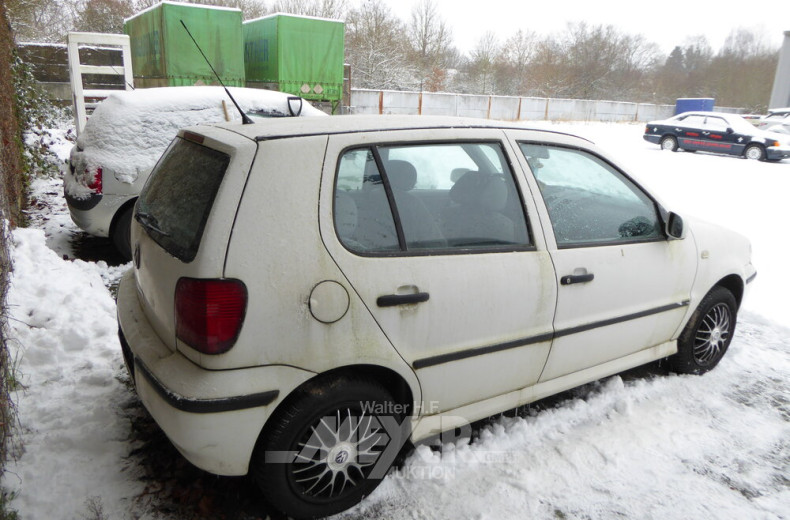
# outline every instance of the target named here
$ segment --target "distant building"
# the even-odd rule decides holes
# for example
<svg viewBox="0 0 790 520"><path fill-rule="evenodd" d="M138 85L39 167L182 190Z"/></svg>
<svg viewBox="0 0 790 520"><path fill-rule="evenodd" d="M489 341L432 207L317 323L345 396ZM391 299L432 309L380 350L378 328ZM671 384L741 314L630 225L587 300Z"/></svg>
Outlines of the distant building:
<svg viewBox="0 0 790 520"><path fill-rule="evenodd" d="M790 31L784 32L784 42L780 54L769 106L771 108L790 107Z"/></svg>

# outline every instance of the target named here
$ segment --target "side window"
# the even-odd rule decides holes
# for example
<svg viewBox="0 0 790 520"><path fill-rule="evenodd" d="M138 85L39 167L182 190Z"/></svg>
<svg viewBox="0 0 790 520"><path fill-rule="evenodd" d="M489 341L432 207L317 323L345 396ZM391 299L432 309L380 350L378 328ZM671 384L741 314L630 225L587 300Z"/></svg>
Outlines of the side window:
<svg viewBox="0 0 790 520"><path fill-rule="evenodd" d="M461 250L512 250L530 245L523 205L507 162L499 143L436 143L377 147L347 150L339 161L335 192L335 226L342 242L352 251L377 253L398 250L408 252L452 253Z"/></svg>
<svg viewBox="0 0 790 520"><path fill-rule="evenodd" d="M548 210L558 247L583 246L663 239L660 222L655 204L643 191L616 169L596 156L581 150L536 144L520 143L520 147L526 158L537 181Z"/></svg>
<svg viewBox="0 0 790 520"><path fill-rule="evenodd" d="M381 252L396 251L400 248L394 221L381 175L376 164L372 150L366 148L347 151L340 159L336 180L334 214L335 226L340 239L349 249L360 252Z"/></svg>
<svg viewBox="0 0 790 520"><path fill-rule="evenodd" d="M721 118L715 117L707 117L706 122L706 128L713 130L725 131L728 126L725 120Z"/></svg>
<svg viewBox="0 0 790 520"><path fill-rule="evenodd" d="M692 115L684 118L680 122L683 126L696 127L701 127L704 123L705 117L696 115Z"/></svg>

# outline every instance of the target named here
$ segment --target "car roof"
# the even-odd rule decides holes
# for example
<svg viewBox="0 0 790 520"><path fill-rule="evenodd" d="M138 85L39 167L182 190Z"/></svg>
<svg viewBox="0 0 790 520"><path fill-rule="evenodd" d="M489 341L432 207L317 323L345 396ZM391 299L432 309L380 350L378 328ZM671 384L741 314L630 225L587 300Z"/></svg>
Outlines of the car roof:
<svg viewBox="0 0 790 520"><path fill-rule="evenodd" d="M530 130L574 137L588 141L581 137L563 132L529 127L520 123L473 118L409 115L343 115L324 118L275 118L251 125L243 125L236 123L225 123L212 126L228 129L257 141L264 141L292 137L351 133L421 129L481 128Z"/></svg>
<svg viewBox="0 0 790 520"><path fill-rule="evenodd" d="M734 114L725 112L707 111L691 111L678 114L678 116L688 116L692 115L705 116L714 116L726 118L732 116L737 116L742 117L738 114Z"/></svg>

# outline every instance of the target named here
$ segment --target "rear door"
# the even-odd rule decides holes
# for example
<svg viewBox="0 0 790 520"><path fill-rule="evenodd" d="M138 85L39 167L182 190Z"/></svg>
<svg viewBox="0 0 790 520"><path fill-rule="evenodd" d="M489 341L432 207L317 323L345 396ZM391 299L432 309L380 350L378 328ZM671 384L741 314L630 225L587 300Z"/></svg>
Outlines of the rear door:
<svg viewBox="0 0 790 520"><path fill-rule="evenodd" d="M321 194L321 227L324 244L396 350L414 369L421 383L426 411L444 411L528 386L538 381L549 352L557 290L553 266L536 219L534 202L515 175L503 149L503 131L492 129L469 129L460 142L458 130L421 130L365 135L330 136Z"/></svg>
<svg viewBox="0 0 790 520"><path fill-rule="evenodd" d="M748 137L744 139L743 135L735 133L724 118L715 116L707 116L702 134L707 149L712 152L740 155L749 139Z"/></svg>
<svg viewBox="0 0 790 520"><path fill-rule="evenodd" d="M677 122L677 126L672 129L677 132L679 144L681 148L689 150L702 150L706 149L702 132L705 120L704 115L690 115Z"/></svg>

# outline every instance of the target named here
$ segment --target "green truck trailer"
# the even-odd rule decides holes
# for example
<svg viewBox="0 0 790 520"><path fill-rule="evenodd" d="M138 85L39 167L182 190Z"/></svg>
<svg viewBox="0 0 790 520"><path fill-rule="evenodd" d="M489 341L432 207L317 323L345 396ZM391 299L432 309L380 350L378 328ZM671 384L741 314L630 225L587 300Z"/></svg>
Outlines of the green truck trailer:
<svg viewBox="0 0 790 520"><path fill-rule="evenodd" d="M215 76L182 24L186 25L214 68L227 86L245 86L244 44L242 38L242 12L236 9L168 2L164 1L124 21L124 31L130 38L135 85L144 88L151 87L219 84Z"/></svg>
<svg viewBox="0 0 790 520"><path fill-rule="evenodd" d="M331 101L334 113L343 97L344 59L344 42L345 26L343 21L278 13L243 23L244 58L247 87L266 88L294 94L313 101Z"/></svg>

